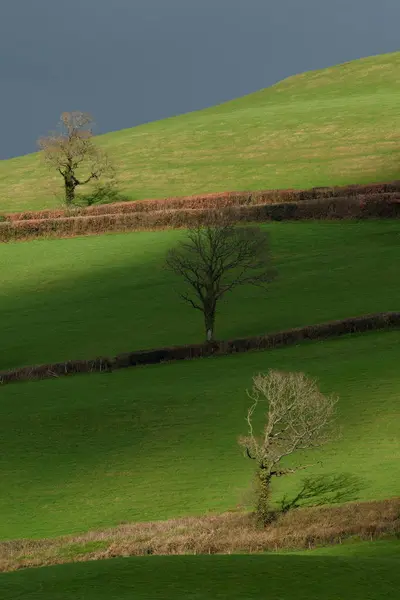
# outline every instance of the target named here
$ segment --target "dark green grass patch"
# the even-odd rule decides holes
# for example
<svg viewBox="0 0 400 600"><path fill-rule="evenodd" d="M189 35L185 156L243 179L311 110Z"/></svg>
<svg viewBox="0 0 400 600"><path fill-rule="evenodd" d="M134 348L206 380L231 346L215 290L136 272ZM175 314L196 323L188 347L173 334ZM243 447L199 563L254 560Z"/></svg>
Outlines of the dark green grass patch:
<svg viewBox="0 0 400 600"><path fill-rule="evenodd" d="M202 315L183 303L175 292L180 282L163 269L165 253L185 232L170 231L153 233L135 233L63 240L39 241L2 246L2 284L0 288L0 316L2 324L2 341L0 353L0 369L72 359L83 359L154 347L200 342L204 339ZM267 291L249 287L237 289L220 305L216 335L221 339L242 337L374 312L398 310L400 303L400 287L398 277L398 266L400 259L400 237L398 221L374 222L365 223L286 223L265 225L270 234L278 278Z"/></svg>
<svg viewBox="0 0 400 600"><path fill-rule="evenodd" d="M324 553L317 551L287 555L166 557L128 558L26 570L0 575L0 594L8 600L70 600L74 599L97 600L214 600L345 600L396 600L400 586L399 542L392 542L381 554L373 544L358 545L354 554L339 551Z"/></svg>

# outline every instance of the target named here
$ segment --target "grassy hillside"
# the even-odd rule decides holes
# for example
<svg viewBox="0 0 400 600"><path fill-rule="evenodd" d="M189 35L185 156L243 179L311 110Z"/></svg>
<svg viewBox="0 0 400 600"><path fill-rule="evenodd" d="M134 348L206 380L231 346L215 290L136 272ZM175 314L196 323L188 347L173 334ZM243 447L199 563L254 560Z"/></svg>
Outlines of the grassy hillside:
<svg viewBox="0 0 400 600"><path fill-rule="evenodd" d="M3 245L2 250L2 285L0 291L0 314L2 325L2 341L0 353L0 369L69 359L88 358L144 348L202 341L204 336L201 315L180 301L174 288L180 284L163 267L165 252L184 233L175 231L151 233L137 233ZM231 294L221 308L217 324L217 336L221 338L245 336L372 312L397 310L400 302L400 288L398 282L398 265L400 254L398 222L375 222L363 223L278 223L266 225L271 234L273 252L279 275L268 291L246 287Z"/></svg>
<svg viewBox="0 0 400 600"><path fill-rule="evenodd" d="M357 183L399 179L400 150L399 107L398 98L400 52L354 61L331 68L292 77L270 88L213 108L101 136L97 141L109 152L117 167L121 191L130 198L160 197L227 190L294 187L305 188L319 185ZM40 162L38 154L1 162L0 167L0 211L35 209L55 206L58 202L54 194L61 192L60 179L50 174Z"/></svg>
<svg viewBox="0 0 400 600"><path fill-rule="evenodd" d="M157 366L119 372L11 385L2 388L0 431L2 447L0 462L1 481L8 482L0 490L0 539L52 536L86 531L129 521L161 519L183 515L201 515L211 511L222 512L243 504L250 484L253 464L242 456L236 442L237 436L245 432L248 401L245 391L251 384L251 375L269 368L304 371L319 378L323 391L340 394L339 416L344 428L342 439L303 458L307 463L323 461L312 469L312 474L352 473L360 478L359 500L382 499L400 495L400 461L398 400L400 388L398 375L400 332L383 332L344 338L329 342L303 344L293 348ZM301 472L278 481L274 488L275 500L296 490L305 474Z"/></svg>
<svg viewBox="0 0 400 600"><path fill-rule="evenodd" d="M356 544L328 550L273 556L235 556L157 557L121 559L27 570L0 575L0 592L3 598L27 600L68 600L79 597L88 600L195 600L214 600L226 598L233 600L264 600L268 599L291 600L370 600L395 599L400 585L399 552L399 542L394 541L375 544Z"/></svg>

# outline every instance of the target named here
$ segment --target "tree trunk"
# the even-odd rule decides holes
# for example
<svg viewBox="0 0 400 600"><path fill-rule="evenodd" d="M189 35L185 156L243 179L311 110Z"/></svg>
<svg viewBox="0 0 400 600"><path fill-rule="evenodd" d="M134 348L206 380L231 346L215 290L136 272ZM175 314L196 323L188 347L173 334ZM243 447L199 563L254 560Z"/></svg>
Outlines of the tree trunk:
<svg viewBox="0 0 400 600"><path fill-rule="evenodd" d="M210 310L212 311L206 311L204 315L205 326L206 336L206 342L210 342L214 340L215 315L215 310Z"/></svg>
<svg viewBox="0 0 400 600"><path fill-rule="evenodd" d="M74 182L71 178L65 177L64 176L65 192L65 200L67 205L71 205L74 201L75 197L75 187L76 187Z"/></svg>
<svg viewBox="0 0 400 600"><path fill-rule="evenodd" d="M257 501L256 508L257 518L261 526L264 526L271 522L273 518L273 513L270 506L270 491L271 473L267 469L259 468L257 475Z"/></svg>

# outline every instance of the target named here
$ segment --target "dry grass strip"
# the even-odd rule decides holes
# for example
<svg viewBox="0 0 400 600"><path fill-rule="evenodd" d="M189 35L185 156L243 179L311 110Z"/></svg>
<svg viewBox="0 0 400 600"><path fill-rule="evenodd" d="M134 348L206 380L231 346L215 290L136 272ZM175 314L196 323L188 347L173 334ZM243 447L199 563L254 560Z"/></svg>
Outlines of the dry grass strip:
<svg viewBox="0 0 400 600"><path fill-rule="evenodd" d="M230 512L220 515L185 518L156 522L125 524L110 529L72 536L66 536L53 539L8 541L0 543L0 572L11 571L23 568L120 557L149 555L220 554L274 552L285 550L308 549L323 545L342 543L347 539L356 537L360 540L373 540L384 537L400 536L400 498L393 498L388 500L309 508L299 508L282 515L274 522L263 529L257 526L252 513Z"/></svg>

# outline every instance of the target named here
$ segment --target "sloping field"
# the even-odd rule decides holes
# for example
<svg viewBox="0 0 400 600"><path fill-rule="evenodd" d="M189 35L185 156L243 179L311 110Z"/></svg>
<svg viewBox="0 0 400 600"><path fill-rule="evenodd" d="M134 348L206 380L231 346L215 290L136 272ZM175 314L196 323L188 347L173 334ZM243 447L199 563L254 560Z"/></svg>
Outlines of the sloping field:
<svg viewBox="0 0 400 600"><path fill-rule="evenodd" d="M283 81L272 87L216 107L98 137L98 143L108 151L117 168L120 190L128 199L159 198L232 190L279 188L309 188L314 186L394 180L399 178L400 150L399 116L398 89L400 77L400 52L358 60L319 71L301 74ZM0 211L37 210L59 205L61 177L52 174L41 164L38 153L0 162Z"/></svg>
<svg viewBox="0 0 400 600"><path fill-rule="evenodd" d="M0 539L36 538L83 532L131 521L144 521L230 510L248 503L253 464L242 456L236 440L246 430L245 415L249 401L246 395L253 374L272 368L294 371L300 370L319 378L322 390L340 395L339 418L344 430L341 440L295 460L316 464L308 473L327 475L349 473L358 477L360 488L353 499L367 500L400 496L399 396L400 386L398 375L400 331L360 335L327 342L304 343L296 347L134 369L107 374L96 374L4 386L0 406L1 472L0 511ZM300 472L293 476L279 479L274 486L274 501L296 491L306 473Z"/></svg>
<svg viewBox="0 0 400 600"><path fill-rule="evenodd" d="M0 592L3 598L27 600L70 600L75 597L87 600L202 600L276 600L377 600L397 598L400 582L399 541L357 544L302 553L279 555L237 556L157 557L131 558L26 570L0 575Z"/></svg>
<svg viewBox="0 0 400 600"><path fill-rule="evenodd" d="M0 354L0 369L72 359L84 359L153 347L202 342L204 337L201 315L180 301L175 290L181 284L162 268L166 250L184 234L177 231L151 233L136 233L2 245L3 268L0 295L0 313L2 324L2 342ZM400 288L398 284L398 266L400 255L398 222L389 220L358 223L276 223L265 226L270 233L278 277L268 291L255 288L241 288L231 294L221 306L217 324L217 337L224 339L242 337L369 313L397 310L400 304Z"/></svg>
<svg viewBox="0 0 400 600"><path fill-rule="evenodd" d="M274 481L273 502L294 496L306 475L350 477L356 483L346 500L378 500L400 497L399 381L400 331L362 334L275 350L4 386L0 406L0 540L34 539L99 530L121 524L246 510L251 504L252 463L242 456L236 440L246 429L247 392L254 374L271 368L304 372L319 379L323 392L339 394L338 420L343 430L342 438L286 464L312 463L310 470ZM117 167L120 190L129 199L160 198L225 191L341 185L400 180L400 148L398 88L400 81L400 54L396 52L290 78L273 87L217 107L98 137L98 143L108 150ZM0 368L117 354L125 351L203 341L201 315L178 300L179 282L163 268L166 251L185 234L181 231L163 231L2 244L1 327ZM148 557L67 565L0 575L0 598L35 600L158 598L208 600L220 598L300 600L373 600L395 598L400 585L398 541L383 540L373 545L354 544L315 552L257 556ZM398 220L357 222L276 222L263 225L270 233L278 279L266 290L242 288L225 300L217 320L217 336L226 340L363 314L398 310L400 301L398 278L400 239ZM57 207L60 181L46 170L36 154L0 163L0 214ZM390 199L398 203L398 191L389 190ZM75 554L60 557L74 560Z"/></svg>

